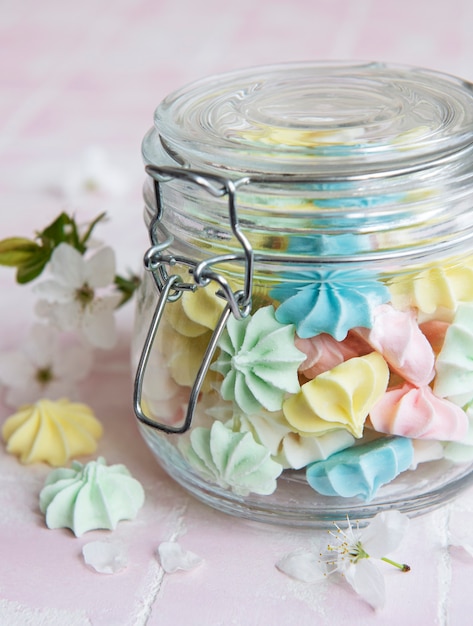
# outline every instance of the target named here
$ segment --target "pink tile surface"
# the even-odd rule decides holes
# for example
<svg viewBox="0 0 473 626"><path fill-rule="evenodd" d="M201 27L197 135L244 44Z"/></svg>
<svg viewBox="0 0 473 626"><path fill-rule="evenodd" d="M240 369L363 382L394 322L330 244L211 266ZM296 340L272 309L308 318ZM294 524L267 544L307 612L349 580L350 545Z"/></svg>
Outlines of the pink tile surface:
<svg viewBox="0 0 473 626"><path fill-rule="evenodd" d="M152 122L153 109L169 91L206 74L254 64L309 59L375 59L431 67L473 79L473 3L469 0L438 1L306 0L223 3L212 0L196 2L173 0L83 0L74 3L57 0L2 0L0 8L0 238L15 234L27 235L44 226L63 209L76 210L85 220L106 209L111 219L99 234L116 248L120 271L139 268L147 240L142 221L140 140ZM41 465L24 467L0 448L0 625L148 626L169 625L216 626L384 624L459 626L470 624L473 611L473 560L447 550L449 523L471 527L473 493L467 493L450 506L414 521L398 555L413 566L410 575L387 571L387 607L377 615L346 587L297 583L278 572L274 565L282 555L313 540L311 533L263 526L235 519L208 509L188 496L162 472L138 434L131 406L131 372L127 361L133 310L120 312L121 344L112 352L102 355L83 391L83 400L92 406L106 427L99 451L109 463L124 462L146 488L146 504L135 522L121 523L113 533L93 532L76 539L68 530L48 531L38 508L38 495L49 468ZM126 173L131 188L124 196L89 198L74 206L50 190L65 172L90 145L100 145ZM17 346L31 322L33 301L29 290L15 286L11 272L0 267L0 350ZM122 572L111 576L95 574L83 564L81 546L97 537L120 541L128 550L129 566ZM204 564L192 573L165 575L154 555L158 543L178 535L183 546L205 558ZM0 420L7 418L10 408L0 405Z"/></svg>

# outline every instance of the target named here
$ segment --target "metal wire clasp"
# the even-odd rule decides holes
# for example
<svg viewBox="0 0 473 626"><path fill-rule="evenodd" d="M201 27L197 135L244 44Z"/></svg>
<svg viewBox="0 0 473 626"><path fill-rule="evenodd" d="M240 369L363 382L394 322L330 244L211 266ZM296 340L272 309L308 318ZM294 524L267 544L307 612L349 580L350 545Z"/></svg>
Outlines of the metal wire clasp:
<svg viewBox="0 0 473 626"><path fill-rule="evenodd" d="M148 165L145 171L153 178L156 204L156 211L149 225L149 234L151 246L144 255L144 268L152 274L159 296L142 351L137 368L134 387L134 411L137 417L142 423L167 433L183 433L190 428L200 392L221 335L231 313L238 319L246 318L251 310L252 287L254 260L254 254L250 243L240 228L236 205L236 192L238 187L251 181L247 177L234 181L218 176L210 175L193 170L175 167ZM142 397L143 382L154 341L167 303L178 300L184 291L193 291L208 284L213 280L221 287L217 293L228 301L213 332L191 390L185 418L182 426L175 427L158 422L146 414L143 408ZM198 263L186 257L165 253L173 241L173 236L169 234L162 223L163 209L160 185L176 178L183 179L201 187L215 197L228 196L228 207L229 223L234 235L241 245L243 253L216 256ZM234 292L225 277L213 269L214 265L232 261L242 261L244 265L244 289ZM188 269L193 281L185 281L177 274L169 274L168 268L176 265L185 265Z"/></svg>

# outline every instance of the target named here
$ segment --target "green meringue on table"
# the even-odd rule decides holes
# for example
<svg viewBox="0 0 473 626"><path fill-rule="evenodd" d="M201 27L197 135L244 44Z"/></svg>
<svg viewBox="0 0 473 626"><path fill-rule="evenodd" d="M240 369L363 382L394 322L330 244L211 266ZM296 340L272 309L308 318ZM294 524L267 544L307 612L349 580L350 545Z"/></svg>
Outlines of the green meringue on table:
<svg viewBox="0 0 473 626"><path fill-rule="evenodd" d="M127 468L121 464L107 466L104 458L100 457L95 461L84 464L73 460L71 468L59 468L51 471L40 494L40 511L45 514L46 524L50 529L69 528L77 537L91 530L105 529L110 530L115 529L119 521L133 519L143 505L145 497L143 488L137 479L132 477Z"/></svg>

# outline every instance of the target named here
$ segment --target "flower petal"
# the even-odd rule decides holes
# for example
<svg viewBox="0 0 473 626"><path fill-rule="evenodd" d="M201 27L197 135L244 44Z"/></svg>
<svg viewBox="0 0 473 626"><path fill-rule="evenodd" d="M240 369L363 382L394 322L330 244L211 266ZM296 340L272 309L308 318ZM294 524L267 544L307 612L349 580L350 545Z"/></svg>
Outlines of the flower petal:
<svg viewBox="0 0 473 626"><path fill-rule="evenodd" d="M74 297L74 285L70 285L64 282L59 282L54 279L49 279L41 282L33 287L33 292L37 294L49 302L58 302L62 303L68 301Z"/></svg>
<svg viewBox="0 0 473 626"><path fill-rule="evenodd" d="M320 561L320 557L318 552L303 550L298 550L286 555L276 563L276 567L285 574L299 581L310 583L315 583L323 581L326 577L326 573L324 568Z"/></svg>
<svg viewBox="0 0 473 626"><path fill-rule="evenodd" d="M83 257L78 251L71 246L65 243L61 243L54 251L51 257L50 264L50 268L52 273L60 282L73 288L79 288L85 283L85 266Z"/></svg>
<svg viewBox="0 0 473 626"><path fill-rule="evenodd" d="M114 315L114 310L121 297L112 297L105 298L95 301L91 307L88 307L84 313L82 323L82 330L86 339L93 345L105 349L111 348L115 345L116 339L116 325Z"/></svg>
<svg viewBox="0 0 473 626"><path fill-rule="evenodd" d="M83 342L76 344L70 344L66 346L54 356L53 365L54 372L61 372L61 377L71 381L78 381L83 379L88 375L93 363L93 352L90 346Z"/></svg>
<svg viewBox="0 0 473 626"><path fill-rule="evenodd" d="M372 562L367 559L362 559L355 564L351 563L346 569L344 573L347 581L358 595L359 595L375 609L382 609L385 603L385 586L384 579L380 571Z"/></svg>
<svg viewBox="0 0 473 626"><path fill-rule="evenodd" d="M93 288L106 287L113 283L115 275L115 253L111 247L103 247L97 251L94 255L85 261L84 274L85 281Z"/></svg>
<svg viewBox="0 0 473 626"><path fill-rule="evenodd" d="M366 551L372 558L382 558L397 548L401 541L407 529L409 522L409 518L405 515L396 510L392 510L379 513L375 516L369 526L361 531L361 540Z"/></svg>
<svg viewBox="0 0 473 626"><path fill-rule="evenodd" d="M54 355L58 350L58 345L59 337L55 328L45 324L34 324L29 332L25 342L23 350L33 364L41 368L50 366Z"/></svg>
<svg viewBox="0 0 473 626"><path fill-rule="evenodd" d="M35 372L34 367L28 359L27 356L20 352L12 352L14 351L0 354L0 383L10 387L17 387L29 384L33 380Z"/></svg>

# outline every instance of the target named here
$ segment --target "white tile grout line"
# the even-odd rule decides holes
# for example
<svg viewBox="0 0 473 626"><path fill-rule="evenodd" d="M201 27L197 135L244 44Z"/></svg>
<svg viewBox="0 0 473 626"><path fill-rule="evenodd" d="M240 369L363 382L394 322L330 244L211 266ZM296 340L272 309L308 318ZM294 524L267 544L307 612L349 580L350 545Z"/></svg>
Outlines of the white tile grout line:
<svg viewBox="0 0 473 626"><path fill-rule="evenodd" d="M131 620L128 626L146 626L152 614L153 609L160 593L165 574L164 570L159 563L155 556L149 566L146 578L149 582L143 596L138 599L137 608L132 613ZM173 531L167 541L174 541L183 534L185 527L184 517L187 510L187 503L177 508L173 512L176 520L172 521Z"/></svg>
<svg viewBox="0 0 473 626"><path fill-rule="evenodd" d="M433 514L431 520L433 531L437 533L439 540L437 564L437 591L438 595L437 612L437 622L438 626L448 626L449 622L449 607L450 593L452 582L452 568L451 559L449 551L449 528L451 513L451 509L450 505L446 505Z"/></svg>

